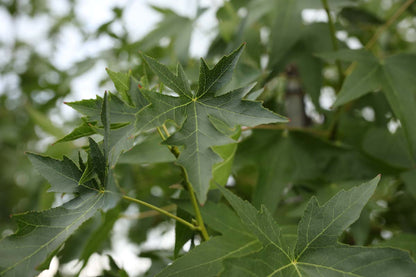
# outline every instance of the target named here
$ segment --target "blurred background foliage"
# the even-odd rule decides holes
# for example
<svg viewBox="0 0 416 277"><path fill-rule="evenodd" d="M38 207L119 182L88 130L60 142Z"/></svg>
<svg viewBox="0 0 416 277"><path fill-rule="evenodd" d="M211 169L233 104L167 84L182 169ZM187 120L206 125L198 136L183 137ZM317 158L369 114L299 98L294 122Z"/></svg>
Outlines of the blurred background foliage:
<svg viewBox="0 0 416 277"><path fill-rule="evenodd" d="M77 149L86 144L84 140L54 144L82 120L62 102L90 98L114 88L104 70L106 66L116 71L131 71L136 78L147 74L151 83L154 77L139 58L139 50L173 67L179 61L195 85L198 74L198 56L203 55L210 65L245 41L247 46L231 82L225 90L256 83L250 97L261 99L268 108L291 118L291 124L260 130L243 130L244 139L238 147L229 183L238 194L258 205L265 204L280 223L290 225L297 222L310 196L315 194L320 201L325 201L342 188L348 188L351 183L372 178L379 173L383 174L382 184L360 219L345 235L344 241L359 245L376 244L395 245L414 251L416 246L403 242L416 239L416 188L415 157L407 150L402 128L390 105L382 93L374 92L336 109L331 108L351 63L325 61L315 54L334 51L327 15L321 1L249 0L209 1L182 1L183 10L193 10L185 13L154 1L143 4L157 14L158 21L146 22L145 11L136 8L135 1L125 1L121 4L97 1L82 9L82 1L2 0L0 4L0 186L0 231L3 237L13 231L9 215L17 212L46 209L65 200L65 196L47 193L48 183L32 170L24 151L34 151L60 158L64 154L75 158ZM416 5L413 1L385 0L328 1L336 36L336 44L339 49L363 49L381 29L371 50L378 59L402 52L416 53ZM172 162L172 158L150 139L143 138L136 147L122 157L116 169L119 182L125 191L134 191L137 198L159 206L171 207L169 199L174 191L169 188L180 182L180 171ZM102 226L109 235L118 216L141 220L131 220L127 237L137 245L146 241L149 230L166 223L165 218L140 210L140 214L126 215L127 205L120 205L114 216L98 215L81 227L93 237L97 226ZM146 276L151 276L171 261L171 253L151 246L140 254L153 262ZM87 241L75 236L68 242L78 246L60 253L62 264L77 258L86 261L92 253L81 252ZM100 5L107 5L107 17L94 25L84 19L90 14L100 10ZM140 35L131 33L143 22L147 27ZM109 243L97 243L97 251L110 248ZM139 160L131 153L143 153ZM207 42L198 41L202 36Z"/></svg>

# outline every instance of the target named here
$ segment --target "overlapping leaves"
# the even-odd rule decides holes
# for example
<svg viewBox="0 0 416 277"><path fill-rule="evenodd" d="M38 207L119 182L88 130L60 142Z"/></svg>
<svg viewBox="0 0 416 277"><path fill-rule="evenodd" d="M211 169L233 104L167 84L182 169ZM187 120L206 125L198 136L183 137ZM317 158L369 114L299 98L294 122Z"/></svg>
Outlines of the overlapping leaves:
<svg viewBox="0 0 416 277"><path fill-rule="evenodd" d="M35 167L51 184L50 191L70 193L74 194L75 198L59 207L39 212L29 212L12 216L18 225L16 233L0 241L0 276L34 276L44 260L52 257L63 243L87 220L93 216L99 209L106 210L112 208L119 198L115 192L115 181L111 171L108 167L108 155L111 149L107 142L109 137L109 126L108 99L106 94L101 111L101 120L104 127L104 141L101 148L95 141L90 138L89 157L88 164L94 165L90 170L91 177L80 185L80 181L88 169L81 160L78 166L73 161L66 157L61 161L35 154L29 153L29 158Z"/></svg>
<svg viewBox="0 0 416 277"><path fill-rule="evenodd" d="M337 194L324 205L320 206L315 197L311 199L298 226L297 241L295 245L288 243L282 237L280 229L266 208L259 212L252 206L225 189L221 188L224 195L241 218L244 225L262 242L264 246L260 252L245 257L225 260L225 269L220 276L394 276L412 276L416 270L416 265L408 253L397 249L386 248L357 247L340 244L337 240L341 233L358 218L361 211L375 190L379 177L347 191L342 191Z"/></svg>
<svg viewBox="0 0 416 277"><path fill-rule="evenodd" d="M320 206L314 196L309 202L298 226L297 235L291 232L291 228L284 228L278 225L265 207L260 212L249 203L241 199L222 187L220 189L239 217L222 204L214 204L209 202L201 211L208 226L223 235L217 236L195 248L162 271L158 276L230 276L376 276L412 276L416 269L416 265L407 252L398 249L386 248L359 247L342 244L337 241L342 232L358 219L362 210L374 192L381 177L377 177L370 181L347 191L341 191L332 198L324 205ZM192 210L188 204L178 203L180 207L192 213Z"/></svg>
<svg viewBox="0 0 416 277"><path fill-rule="evenodd" d="M170 72L167 67L146 56L144 58L150 67L159 77L164 84L178 94L178 97L145 91L141 91L151 104L145 109L138 113L136 125L138 130L147 130L162 125L168 120L173 120L180 127L166 142L171 145L185 146L178 159L178 164L184 168L188 179L193 186L200 202L205 202L207 193L212 175L213 166L221 161L220 156L212 150L213 146L229 144L234 141L228 136L237 125L252 126L275 122L286 122L286 119L263 108L260 103L242 99L247 92L245 89L239 89L220 95L216 95L231 79L232 72L243 49L243 45L229 55L223 58L211 69L207 65L202 59L199 78L199 86L196 92L191 91L189 84L182 67L178 66L176 75Z"/></svg>
<svg viewBox="0 0 416 277"><path fill-rule="evenodd" d="M345 61L356 62L355 67L351 74L347 76L335 102L334 107L339 106L363 96L368 93L381 89L390 105L395 115L400 121L405 133L409 150L413 158L416 157L416 126L413 122L416 117L416 81L413 74L416 70L416 55L412 54L399 54L387 57L382 60L378 59L370 53L362 50L344 50L333 53L323 54L322 57L339 59Z"/></svg>

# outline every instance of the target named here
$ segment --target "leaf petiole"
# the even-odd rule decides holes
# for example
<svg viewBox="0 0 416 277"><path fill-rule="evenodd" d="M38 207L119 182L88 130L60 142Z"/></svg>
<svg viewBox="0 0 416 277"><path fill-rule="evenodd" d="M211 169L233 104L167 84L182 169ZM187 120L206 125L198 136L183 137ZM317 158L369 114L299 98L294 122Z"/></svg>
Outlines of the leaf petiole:
<svg viewBox="0 0 416 277"><path fill-rule="evenodd" d="M194 190L192 186L187 177L187 175L184 169L185 168L182 168L182 172L185 179L186 184L191 200L195 213L196 220L197 226L193 225L195 231L195 229L200 231L202 236L205 241L209 240L209 236L204 223L195 194ZM178 158L180 153L178 148L175 146L168 146L169 149L176 158ZM160 127L156 127L159 134L163 140L166 140L165 136L161 130ZM170 136L169 132L164 124L163 123L162 127L165 133L168 138Z"/></svg>

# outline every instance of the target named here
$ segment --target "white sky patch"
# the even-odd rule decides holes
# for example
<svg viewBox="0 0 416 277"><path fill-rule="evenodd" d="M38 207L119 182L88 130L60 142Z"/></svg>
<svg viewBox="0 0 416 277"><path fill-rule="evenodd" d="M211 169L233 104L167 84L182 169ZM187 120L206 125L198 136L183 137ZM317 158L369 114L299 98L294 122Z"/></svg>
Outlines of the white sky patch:
<svg viewBox="0 0 416 277"><path fill-rule="evenodd" d="M335 91L332 87L326 86L321 88L321 93L319 99L319 103L322 108L326 110L330 110L332 106L336 99Z"/></svg>
<svg viewBox="0 0 416 277"><path fill-rule="evenodd" d="M401 125L400 121L392 118L387 124L387 127L390 133L393 134L396 132L399 127L401 127Z"/></svg>
<svg viewBox="0 0 416 277"><path fill-rule="evenodd" d="M5 44L7 45L11 45L14 41L14 34L13 30L14 30L13 20L9 13L2 7L0 7L0 16L1 20L0 29L0 41Z"/></svg>
<svg viewBox="0 0 416 277"><path fill-rule="evenodd" d="M305 95L304 100L305 108L305 112L307 116L311 118L314 122L316 122L320 124L323 123L324 119L324 116L316 111L316 109L309 95Z"/></svg>
<svg viewBox="0 0 416 277"><path fill-rule="evenodd" d="M70 8L70 4L68 0L48 0L47 3L48 7L51 9L52 13L56 14L58 16L64 16Z"/></svg>
<svg viewBox="0 0 416 277"><path fill-rule="evenodd" d="M347 46L351 49L359 49L363 48L363 46L359 39L355 37L349 37L346 41Z"/></svg>
<svg viewBox="0 0 416 277"><path fill-rule="evenodd" d="M76 0L75 10L77 17L83 22L83 26L88 32L93 32L101 25L114 18L113 8L119 6L123 7L126 6L127 0L103 0L99 1L93 0Z"/></svg>
<svg viewBox="0 0 416 277"><path fill-rule="evenodd" d="M307 24L311 24L317 22L328 22L328 17L324 9L303 9L301 13L303 21Z"/></svg>
<svg viewBox="0 0 416 277"><path fill-rule="evenodd" d="M366 107L364 107L361 112L364 119L368 121L373 122L375 119L375 112L373 108L368 106Z"/></svg>

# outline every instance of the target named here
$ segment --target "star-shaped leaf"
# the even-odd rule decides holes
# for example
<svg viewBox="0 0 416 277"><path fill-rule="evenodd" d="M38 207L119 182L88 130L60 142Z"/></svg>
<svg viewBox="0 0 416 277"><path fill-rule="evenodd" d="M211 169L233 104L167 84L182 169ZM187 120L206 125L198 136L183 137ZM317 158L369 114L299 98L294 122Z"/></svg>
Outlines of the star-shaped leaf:
<svg viewBox="0 0 416 277"><path fill-rule="evenodd" d="M145 109L138 113L137 122L137 130L143 131L160 126L168 120L174 120L179 128L166 142L171 145L185 146L177 161L185 170L189 181L193 186L199 201L204 204L212 175L213 166L222 160L218 154L213 151L212 146L229 144L234 141L224 131L224 126L233 130L237 125L253 126L277 122L287 122L286 118L278 115L262 107L261 103L242 99L247 92L245 89L238 89L218 96L215 94L231 80L233 70L243 50L244 44L229 55L224 57L211 69L202 59L199 78L199 87L196 92L192 92L182 67L178 65L176 76L164 66L152 58L144 56L145 60L150 67L159 77L164 84L178 94L178 97L147 91L141 91L151 104Z"/></svg>
<svg viewBox="0 0 416 277"><path fill-rule="evenodd" d="M89 168L80 165L81 169L71 160L66 157L61 161L35 154L28 154L30 159L41 175L51 182L51 191L73 193L75 198L59 207L37 212L29 212L12 216L17 223L18 229L14 234L5 238L0 241L0 276L34 276L42 266L42 262L52 257L67 239L87 220L93 216L100 209L105 211L115 206L120 197L116 192L116 186L112 171L109 167L111 148L109 131L110 125L108 102L108 95L105 93L101 109L101 122L103 126L104 140L101 148L95 141L90 139L90 149L89 158L94 166ZM87 177L85 182L81 182L82 176L88 171L88 175L98 176L98 181L93 178Z"/></svg>
<svg viewBox="0 0 416 277"><path fill-rule="evenodd" d="M213 230L222 234L221 236L216 236L198 246L182 257L178 258L174 263L160 272L157 277L176 277L209 276L217 276L223 268L222 262L227 258L234 257L241 257L260 250L261 246L260 242L251 234L247 230L238 217L230 208L223 204L209 202L201 208L201 213L207 225ZM193 207L188 203L178 202L178 205L190 213L193 213Z"/></svg>
<svg viewBox="0 0 416 277"><path fill-rule="evenodd" d="M369 182L347 191L342 191L337 194L324 205L320 206L315 197L311 199L298 226L297 242L294 247L287 244L282 239L280 228L265 208L260 213L250 204L242 200L224 188L220 188L227 199L238 214L247 228L263 243L264 247L260 252L241 258L225 260L225 269L220 276L297 276L301 277L332 276L412 276L416 270L416 265L407 252L401 250L388 248L356 247L342 244L336 241L342 232L358 218L363 208L374 192L380 177L377 177Z"/></svg>

